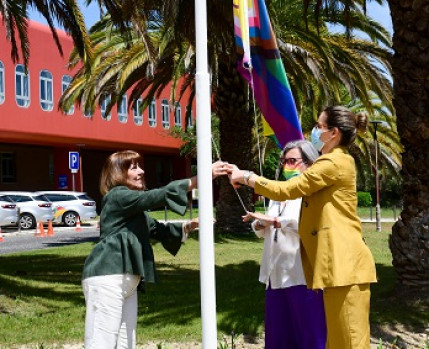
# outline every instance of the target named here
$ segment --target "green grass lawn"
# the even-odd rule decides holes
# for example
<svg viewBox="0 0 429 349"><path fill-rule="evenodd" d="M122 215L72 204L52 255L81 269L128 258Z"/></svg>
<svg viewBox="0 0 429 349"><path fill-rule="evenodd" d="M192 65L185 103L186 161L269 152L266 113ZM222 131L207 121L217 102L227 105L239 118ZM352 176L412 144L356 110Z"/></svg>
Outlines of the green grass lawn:
<svg viewBox="0 0 429 349"><path fill-rule="evenodd" d="M53 343L83 342L85 306L80 283L82 267L85 259L92 247L90 243L38 251L0 256L0 348L13 348L16 344L44 343L45 347ZM201 341L199 270L199 245L197 239L189 239L175 258L171 256L158 244L154 245L160 283L148 285L146 294L139 294L138 344L151 340L158 341ZM259 264L264 244L252 235L217 236L215 244L217 312L219 338L224 334L236 333L257 335L263 332L264 304L264 286L258 283ZM425 326L429 321L428 305L424 303L411 303L394 295L395 274L391 264L391 257L387 241L392 225L383 223L381 233L376 233L374 224L363 224L366 240L376 259L379 283L372 286L372 305L371 322L376 324L389 323L401 323L411 328Z"/></svg>

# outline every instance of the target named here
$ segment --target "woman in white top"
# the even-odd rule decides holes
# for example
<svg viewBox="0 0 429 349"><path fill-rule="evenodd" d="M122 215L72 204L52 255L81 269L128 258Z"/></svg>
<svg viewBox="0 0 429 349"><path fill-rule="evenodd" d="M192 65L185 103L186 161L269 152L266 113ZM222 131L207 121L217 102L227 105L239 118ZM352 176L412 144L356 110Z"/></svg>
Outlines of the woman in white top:
<svg viewBox="0 0 429 349"><path fill-rule="evenodd" d="M326 327L322 291L315 291L307 289L300 256L300 239L298 233L298 225L301 207L301 198L282 202L270 201L268 210L266 215L259 213L249 213L243 217L244 222L253 219L252 227L258 237L264 238L264 249L260 271L259 281L266 285L265 334L265 349L324 349L326 344ZM310 142L304 141L295 141L287 144L281 153L276 178L281 170L286 180L299 174L307 169L319 155Z"/></svg>

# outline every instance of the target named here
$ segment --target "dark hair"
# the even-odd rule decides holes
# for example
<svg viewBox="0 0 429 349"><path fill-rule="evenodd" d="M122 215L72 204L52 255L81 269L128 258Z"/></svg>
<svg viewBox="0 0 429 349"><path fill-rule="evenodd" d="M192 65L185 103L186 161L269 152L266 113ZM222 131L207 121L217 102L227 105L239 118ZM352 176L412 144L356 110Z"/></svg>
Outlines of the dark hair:
<svg viewBox="0 0 429 349"><path fill-rule="evenodd" d="M141 158L140 154L134 151L130 150L123 151L117 152L109 156L104 165L101 173L100 182L100 191L102 195L104 195L115 186L126 185L127 176L127 172L131 165L140 162Z"/></svg>
<svg viewBox="0 0 429 349"><path fill-rule="evenodd" d="M341 106L329 106L323 109L327 117L326 122L328 127L331 128L335 127L339 129L342 135L340 145L344 146L348 146L355 140L357 132L365 132L367 128L368 121L368 117L365 113L361 112L355 114L345 107Z"/></svg>
<svg viewBox="0 0 429 349"><path fill-rule="evenodd" d="M309 166L313 164L316 160L318 158L319 154L310 141L302 140L297 140L295 141L291 141L286 144L282 151L280 155L280 159L284 157L284 155L292 149L297 149L300 151L303 162ZM277 179L282 167L280 163L275 174Z"/></svg>

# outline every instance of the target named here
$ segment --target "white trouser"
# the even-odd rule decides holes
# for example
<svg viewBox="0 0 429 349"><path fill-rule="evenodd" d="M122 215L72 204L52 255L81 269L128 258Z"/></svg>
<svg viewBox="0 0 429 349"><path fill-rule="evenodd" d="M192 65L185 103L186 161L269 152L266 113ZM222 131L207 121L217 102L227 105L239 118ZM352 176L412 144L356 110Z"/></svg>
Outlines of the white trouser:
<svg viewBox="0 0 429 349"><path fill-rule="evenodd" d="M136 289L140 280L140 276L127 274L122 275L111 275L91 277L83 280L82 283L86 304L85 335L85 349L132 349L136 347L137 310L138 306Z"/></svg>

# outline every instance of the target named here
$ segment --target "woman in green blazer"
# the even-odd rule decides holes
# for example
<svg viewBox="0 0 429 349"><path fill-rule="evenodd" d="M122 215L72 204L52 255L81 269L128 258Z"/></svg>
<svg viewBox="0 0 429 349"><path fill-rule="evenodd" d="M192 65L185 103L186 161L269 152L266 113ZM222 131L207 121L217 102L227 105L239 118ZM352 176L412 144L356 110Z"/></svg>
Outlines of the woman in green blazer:
<svg viewBox="0 0 429 349"><path fill-rule="evenodd" d="M355 140L357 130L365 130L367 126L367 117L363 114L355 115L343 106L326 107L321 114L311 136L312 143L322 154L311 167L300 175L285 182L272 181L256 175L249 171L242 171L233 165L229 165L230 181L235 186L243 184L254 187L256 193L277 201L302 198L302 203L299 232L302 243L302 261L308 287L314 289L323 289L328 336L326 349L370 349L369 313L370 293L369 284L376 281L375 263L370 251L363 240L360 220L357 214L356 175L354 159L347 153L346 148Z"/></svg>
<svg viewBox="0 0 429 349"><path fill-rule="evenodd" d="M86 302L85 337L85 349L103 349L136 348L137 302L137 288L143 289L145 282L156 282L153 250L150 243L150 237L160 241L165 249L175 256L188 233L198 227L198 219L183 223L161 223L150 217L146 211L164 206L181 215L185 213L188 200L187 193L197 186L197 177L172 182L161 188L150 190L144 190L144 172L140 167L140 155L133 151L123 151L112 154L107 160L101 173L100 189L103 196L100 218L100 239L87 258L84 266L82 283ZM212 167L213 178L221 174L226 174L226 169L222 162L215 162Z"/></svg>

